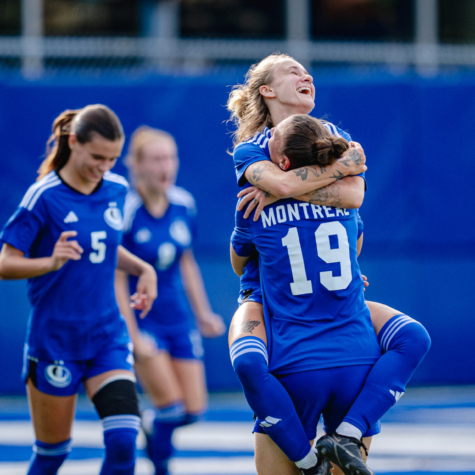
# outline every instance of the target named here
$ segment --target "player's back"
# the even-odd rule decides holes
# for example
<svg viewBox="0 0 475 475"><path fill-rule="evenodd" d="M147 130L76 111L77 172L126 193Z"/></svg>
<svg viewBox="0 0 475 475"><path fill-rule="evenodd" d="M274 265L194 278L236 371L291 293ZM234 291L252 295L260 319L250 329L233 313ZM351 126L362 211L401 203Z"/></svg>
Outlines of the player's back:
<svg viewBox="0 0 475 475"><path fill-rule="evenodd" d="M369 312L364 300L362 276L356 258L357 227L356 210L322 207L289 199L280 201L265 208L257 223L242 218L242 213L238 213L236 230L233 236L233 246L239 255L247 255L239 250L240 243L253 243L259 253L262 290L270 317L271 334L271 369L280 372L373 363L380 355Z"/></svg>

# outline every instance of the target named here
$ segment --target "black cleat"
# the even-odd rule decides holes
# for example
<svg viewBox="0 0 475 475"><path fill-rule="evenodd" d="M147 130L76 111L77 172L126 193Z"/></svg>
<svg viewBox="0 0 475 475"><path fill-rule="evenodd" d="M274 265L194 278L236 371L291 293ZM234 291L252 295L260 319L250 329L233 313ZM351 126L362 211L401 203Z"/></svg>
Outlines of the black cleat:
<svg viewBox="0 0 475 475"><path fill-rule="evenodd" d="M324 436L317 441L316 447L318 451L318 457L331 462L339 467L345 475L374 475L374 473L367 465L362 456L360 447L364 448L367 455L368 452L363 442L355 438L341 436L335 432Z"/></svg>
<svg viewBox="0 0 475 475"><path fill-rule="evenodd" d="M331 475L331 471L330 471L332 467L330 463L331 462L326 461L319 457L318 460L317 464L313 467L306 469L300 469L302 475Z"/></svg>

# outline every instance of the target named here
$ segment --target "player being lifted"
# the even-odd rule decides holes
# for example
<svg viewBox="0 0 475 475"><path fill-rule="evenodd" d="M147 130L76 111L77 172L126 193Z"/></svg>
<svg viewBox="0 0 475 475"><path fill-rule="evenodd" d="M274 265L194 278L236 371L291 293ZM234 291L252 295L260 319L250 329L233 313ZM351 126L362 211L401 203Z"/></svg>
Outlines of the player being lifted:
<svg viewBox="0 0 475 475"><path fill-rule="evenodd" d="M143 425L147 438L147 452L155 467L156 475L168 474L168 462L172 454L172 435L175 428L196 422L205 410L207 398L200 331L206 337L220 336L225 332L225 326L221 318L212 312L204 287L200 271L193 254L193 244L196 228L196 209L194 200L190 193L174 185L178 168L178 154L176 141L169 133L148 127L139 127L132 136L127 159L131 180L135 188L127 195L125 207L123 246L155 267L157 271L159 293L147 318L140 319L138 313L134 314L129 305L129 294L135 292L137 279L118 271L117 282L117 296L122 314L125 316L134 345L135 366L139 379L155 406L154 410L147 410L143 416ZM198 330L193 323L196 314Z"/></svg>
<svg viewBox="0 0 475 475"><path fill-rule="evenodd" d="M269 128L295 113L308 113L313 109L315 91L311 77L300 64L286 55L272 55L250 69L245 84L236 88L231 95L228 106L238 127L234 157L238 181L241 185L249 181L266 191L251 187L240 194L247 194L240 207L251 201L245 217L259 201L257 216L266 203L273 202L270 193L279 198L307 193L297 198L313 204L349 208L360 207L364 194L364 182L361 178L348 176L330 185L326 185L347 173L354 174L364 170L364 154L361 148L352 149L346 160L339 160L330 167L321 168L313 166L302 167L288 174L282 170L283 164L273 164L269 157L268 143L271 136ZM428 351L430 340L423 326L395 310L380 304L368 302L374 327L385 353L375 366L366 384L339 431L358 440L362 434L368 436L379 432L376 422L396 401L394 394L401 394L414 371ZM295 413L279 383L264 367L255 364L243 365L235 359L234 366L251 407L258 415L269 411L271 403L279 400L287 418L295 420ZM230 343L252 333L265 343L267 337L263 323L258 266L252 260L245 268L241 281L241 305L231 324ZM302 428L290 423L287 431L281 425L265 428L265 432L282 451L301 468L309 468L313 462L302 458L306 454L311 458L310 448ZM269 458L258 458L263 450L256 452L259 473L264 473L269 464ZM255 444L271 450L272 442L258 433ZM331 133L340 136L345 134L330 123L324 124ZM274 396L271 401L266 395L269 390ZM359 169L351 168L360 160Z"/></svg>
<svg viewBox="0 0 475 475"><path fill-rule="evenodd" d="M128 186L125 179L110 172L122 150L124 135L119 119L110 109L102 105L91 105L79 110L63 112L53 123L53 147L41 166L38 181L29 188L17 210L6 224L0 236L3 245L0 256L0 278L5 279L28 279L28 294L32 307L25 346L23 371L36 438L28 475L55 475L71 449L71 431L78 389L82 382L100 417L104 433L105 457L100 474L105 475L133 475L135 465L135 444L140 422L130 342L125 322L119 312L114 293L114 276L116 267L138 277L137 293L133 300L145 317L156 296L156 275L153 267L131 254L120 245L123 225L122 212Z"/></svg>

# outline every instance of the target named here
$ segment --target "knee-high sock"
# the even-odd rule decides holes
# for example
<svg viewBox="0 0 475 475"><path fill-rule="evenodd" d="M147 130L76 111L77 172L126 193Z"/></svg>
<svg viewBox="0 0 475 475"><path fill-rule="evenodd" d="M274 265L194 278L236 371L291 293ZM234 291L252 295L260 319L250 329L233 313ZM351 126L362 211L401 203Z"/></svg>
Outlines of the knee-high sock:
<svg viewBox="0 0 475 475"><path fill-rule="evenodd" d="M390 319L381 330L378 337L381 347L384 353L371 370L359 395L343 421L358 428L363 434L381 418L398 400L404 393L407 384L429 350L431 343L428 333L422 324L405 315L399 315ZM337 429L337 433L345 434Z"/></svg>
<svg viewBox="0 0 475 475"><path fill-rule="evenodd" d="M261 339L249 336L238 339L231 347L230 352L233 367L241 383L245 396L250 407L261 420L266 420L264 431L272 439L291 461L297 462L305 458L311 450L309 442L291 399L286 390L274 376L269 373L267 349Z"/></svg>
<svg viewBox="0 0 475 475"><path fill-rule="evenodd" d="M173 432L178 427L196 422L199 418L199 414L186 414L184 406L182 402L178 401L166 406L158 407L152 411L148 411L147 415L144 414L144 428L147 438L147 451L148 455L155 467L156 475L163 475L168 474L168 462L173 452L172 438Z"/></svg>
<svg viewBox="0 0 475 475"><path fill-rule="evenodd" d="M71 450L71 438L70 440L55 444L49 444L36 440L35 444L33 448L34 453L30 461L29 469L26 475L56 475L58 470Z"/></svg>
<svg viewBox="0 0 475 475"><path fill-rule="evenodd" d="M105 417L102 421L104 433L105 456L100 475L133 475L135 470L136 448L136 440L140 426L140 417L133 415L120 415Z"/></svg>

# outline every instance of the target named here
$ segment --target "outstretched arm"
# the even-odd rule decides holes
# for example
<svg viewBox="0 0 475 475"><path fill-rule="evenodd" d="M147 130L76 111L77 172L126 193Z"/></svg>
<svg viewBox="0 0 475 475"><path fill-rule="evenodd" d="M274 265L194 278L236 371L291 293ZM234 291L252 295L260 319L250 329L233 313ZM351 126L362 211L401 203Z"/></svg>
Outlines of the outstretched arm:
<svg viewBox="0 0 475 475"><path fill-rule="evenodd" d="M271 161L259 161L252 164L245 170L245 177L251 184L272 195L279 199L294 197L311 192L331 184L349 175L357 175L366 171L364 151L360 145L356 145L348 150L340 159L330 166L325 168L313 165L299 168L286 173Z"/></svg>

